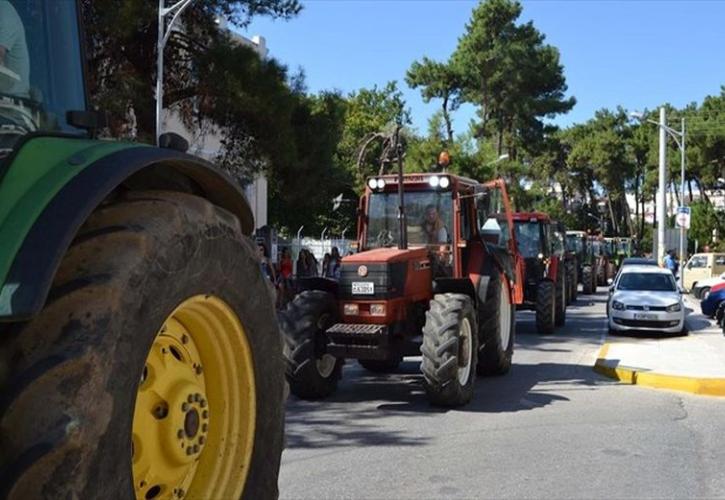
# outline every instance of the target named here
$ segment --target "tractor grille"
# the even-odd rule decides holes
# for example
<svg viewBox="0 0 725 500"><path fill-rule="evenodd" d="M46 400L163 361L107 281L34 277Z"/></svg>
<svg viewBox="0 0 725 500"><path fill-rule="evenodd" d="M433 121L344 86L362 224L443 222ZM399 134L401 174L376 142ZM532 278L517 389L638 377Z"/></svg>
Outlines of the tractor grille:
<svg viewBox="0 0 725 500"><path fill-rule="evenodd" d="M368 270L367 276L363 277L358 275L359 263L342 265L339 287L340 298L344 299L375 300L399 297L403 295L406 280L407 262L397 262L393 263L364 264ZM373 294L352 294L352 282L372 283L375 289Z"/></svg>

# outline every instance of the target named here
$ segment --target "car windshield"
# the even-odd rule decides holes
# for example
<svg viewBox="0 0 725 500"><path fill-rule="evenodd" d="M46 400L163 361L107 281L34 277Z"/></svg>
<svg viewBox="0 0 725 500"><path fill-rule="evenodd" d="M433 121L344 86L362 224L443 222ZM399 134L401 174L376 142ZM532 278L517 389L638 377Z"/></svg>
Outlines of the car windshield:
<svg viewBox="0 0 725 500"><path fill-rule="evenodd" d="M0 158L8 155L17 141L26 134L43 131L82 133L66 123L66 111L85 109L85 94L81 61L79 34L75 0L0 0L0 46L4 49L0 57Z"/></svg>
<svg viewBox="0 0 725 500"><path fill-rule="evenodd" d="M515 236L521 255L525 258L537 257L542 251L541 227L538 221L515 221Z"/></svg>
<svg viewBox="0 0 725 500"><path fill-rule="evenodd" d="M406 216L408 224L407 231L408 244L412 246L437 245L444 245L450 243L452 235L452 196L450 192L428 191L405 192L404 197ZM370 196L368 212L368 222L366 248L376 248L396 245L399 241L398 204L398 192L389 193L374 193Z"/></svg>
<svg viewBox="0 0 725 500"><path fill-rule="evenodd" d="M676 291L676 284L672 274L656 273L643 273L631 272L622 274L619 280L617 290L642 291Z"/></svg>

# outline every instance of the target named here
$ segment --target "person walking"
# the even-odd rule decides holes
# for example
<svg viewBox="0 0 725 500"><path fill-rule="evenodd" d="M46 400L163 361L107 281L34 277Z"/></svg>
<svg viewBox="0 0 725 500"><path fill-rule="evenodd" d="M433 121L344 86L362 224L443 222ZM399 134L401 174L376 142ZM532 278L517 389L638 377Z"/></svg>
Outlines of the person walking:
<svg viewBox="0 0 725 500"><path fill-rule="evenodd" d="M331 251L331 255L328 272L329 277L336 280L340 280L341 268L341 257L339 251L337 247L333 247Z"/></svg>
<svg viewBox="0 0 725 500"><path fill-rule="evenodd" d="M672 272L673 276L677 276L679 266L675 252L673 249L670 249L664 259L664 266Z"/></svg>

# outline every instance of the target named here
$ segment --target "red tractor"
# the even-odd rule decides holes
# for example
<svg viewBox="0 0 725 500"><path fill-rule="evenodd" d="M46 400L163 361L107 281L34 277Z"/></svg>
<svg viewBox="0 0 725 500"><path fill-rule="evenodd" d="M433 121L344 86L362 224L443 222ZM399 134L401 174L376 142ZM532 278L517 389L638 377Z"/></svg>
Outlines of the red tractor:
<svg viewBox="0 0 725 500"><path fill-rule="evenodd" d="M406 356L422 356L421 370L426 393L431 404L446 406L464 405L472 399L475 374L504 374L510 370L514 345L516 304L522 301L522 265L513 234L506 234L498 221L501 216L512 229L512 214L505 186L502 180L482 184L474 180L450 174L424 173L403 175L401 167L397 175L383 175L370 179L359 203L357 240L359 253L343 258L339 282L315 278L303 280L303 290L280 314L280 323L286 339L287 376L292 394L305 399L322 399L335 391L345 359L357 359L362 366L373 372L393 371Z"/></svg>
<svg viewBox="0 0 725 500"><path fill-rule="evenodd" d="M524 300L519 309L535 310L537 330L543 334L552 334L557 326L564 326L566 318L567 276L564 260L565 249L563 239L557 237L555 225L547 214L539 212L518 212L512 215L515 227L514 233L519 250L524 260L525 275L524 284Z"/></svg>

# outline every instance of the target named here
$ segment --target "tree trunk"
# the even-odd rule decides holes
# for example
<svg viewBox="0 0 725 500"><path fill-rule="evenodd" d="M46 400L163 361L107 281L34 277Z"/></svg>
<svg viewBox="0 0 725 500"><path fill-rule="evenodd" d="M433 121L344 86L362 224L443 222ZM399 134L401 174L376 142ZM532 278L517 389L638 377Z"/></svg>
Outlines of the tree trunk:
<svg viewBox="0 0 725 500"><path fill-rule="evenodd" d="M688 189L689 193L689 203L692 204L693 200L692 181L691 179L688 179L687 184Z"/></svg>
<svg viewBox="0 0 725 500"><path fill-rule="evenodd" d="M445 122L448 143L446 144L449 148L453 143L453 133L451 120L448 108L449 96L450 95L446 94L443 99L442 108L443 117Z"/></svg>
<svg viewBox="0 0 725 500"><path fill-rule="evenodd" d="M615 235L618 234L617 222L616 222L615 218L611 199L609 195L607 195L607 204L609 209L610 219L612 223L612 230Z"/></svg>

